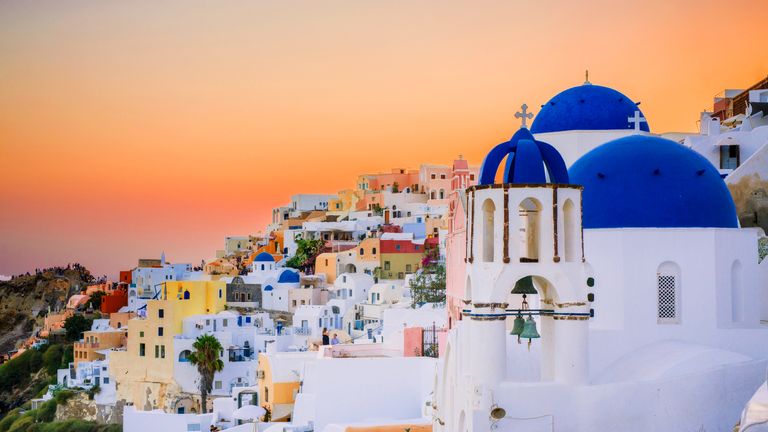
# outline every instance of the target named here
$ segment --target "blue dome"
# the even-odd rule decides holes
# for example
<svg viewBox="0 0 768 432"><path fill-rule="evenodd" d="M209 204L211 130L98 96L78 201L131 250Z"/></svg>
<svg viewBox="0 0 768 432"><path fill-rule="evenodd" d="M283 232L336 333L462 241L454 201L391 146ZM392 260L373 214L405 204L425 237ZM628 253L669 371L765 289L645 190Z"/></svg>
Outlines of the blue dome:
<svg viewBox="0 0 768 432"><path fill-rule="evenodd" d="M272 291L273 289L274 288L270 285L266 285L268 286L265 286L264 291Z"/></svg>
<svg viewBox="0 0 768 432"><path fill-rule="evenodd" d="M531 132L536 134L543 133L576 130L609 130L634 129L634 124L629 122L629 118L634 116L636 111L642 113L636 103L621 93L611 88L589 84L585 84L562 91L545 104L535 118L531 127ZM646 121L640 124L640 130L649 132L649 127Z"/></svg>
<svg viewBox="0 0 768 432"><path fill-rule="evenodd" d="M254 261L259 262L274 262L274 257L270 254L266 252L261 252L261 253L257 255L254 259Z"/></svg>
<svg viewBox="0 0 768 432"><path fill-rule="evenodd" d="M494 147L485 158L481 166L479 184L484 185L494 184L498 168L504 158L507 158L505 171L503 179L503 183L532 184L546 184L548 178L551 183L569 184L567 169L562 157L553 146L541 141L536 140L528 129L520 128L510 140Z"/></svg>
<svg viewBox="0 0 768 432"><path fill-rule="evenodd" d="M298 273L293 271L288 270L284 270L280 275L278 279L278 283L297 283L300 281L300 277Z"/></svg>
<svg viewBox="0 0 768 432"><path fill-rule="evenodd" d="M704 157L690 149L667 139L642 135L634 135L608 142L594 149L575 162L570 171L571 182L584 186L582 198L584 228L656 227L663 228L694 227L708 227L737 228L738 224L735 206L729 190L715 167Z"/></svg>

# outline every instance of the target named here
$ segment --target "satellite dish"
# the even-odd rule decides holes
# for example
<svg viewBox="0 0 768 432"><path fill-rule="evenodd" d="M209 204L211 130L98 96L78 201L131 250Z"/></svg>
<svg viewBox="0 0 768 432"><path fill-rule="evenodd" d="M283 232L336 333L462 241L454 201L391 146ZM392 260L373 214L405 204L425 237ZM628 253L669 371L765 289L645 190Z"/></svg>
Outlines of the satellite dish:
<svg viewBox="0 0 768 432"><path fill-rule="evenodd" d="M506 417L506 412L503 408L496 406L491 409L490 416L495 420L500 420Z"/></svg>

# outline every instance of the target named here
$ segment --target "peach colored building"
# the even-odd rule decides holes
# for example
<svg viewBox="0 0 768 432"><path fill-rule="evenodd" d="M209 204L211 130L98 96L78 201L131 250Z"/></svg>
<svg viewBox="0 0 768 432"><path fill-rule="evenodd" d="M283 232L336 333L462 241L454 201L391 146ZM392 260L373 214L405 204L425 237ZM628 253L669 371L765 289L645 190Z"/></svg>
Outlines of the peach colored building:
<svg viewBox="0 0 768 432"><path fill-rule="evenodd" d="M88 362L96 360L103 360L106 356L101 351L125 346L127 335L127 328L120 330L92 331L85 331L82 340L74 343L73 347L74 353L74 362L76 367L81 362Z"/></svg>
<svg viewBox="0 0 768 432"><path fill-rule="evenodd" d="M64 326L64 322L70 317L74 315L74 311L70 309L63 310L65 311L54 313L49 313L44 320L43 328L39 333L40 337L44 338L48 337L51 331L62 330Z"/></svg>
<svg viewBox="0 0 768 432"><path fill-rule="evenodd" d="M401 168L394 168L388 173L370 174L366 174L358 176L357 185L358 189L364 191L379 191L386 190L393 191L396 187L400 192L408 188L414 190L418 190L419 178L419 170L409 170Z"/></svg>
<svg viewBox="0 0 768 432"><path fill-rule="evenodd" d="M116 312L110 314L109 319L109 325L113 328L120 329L127 326L128 320L133 318L137 315L132 312Z"/></svg>

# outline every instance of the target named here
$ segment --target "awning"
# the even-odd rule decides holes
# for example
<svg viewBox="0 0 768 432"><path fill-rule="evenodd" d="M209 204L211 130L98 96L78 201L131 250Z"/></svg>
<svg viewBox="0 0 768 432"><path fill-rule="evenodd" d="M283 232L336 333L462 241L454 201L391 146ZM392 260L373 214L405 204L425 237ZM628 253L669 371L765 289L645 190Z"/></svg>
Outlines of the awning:
<svg viewBox="0 0 768 432"><path fill-rule="evenodd" d="M728 137L724 137L717 141L714 145L715 146L738 146L740 145L739 141L735 137L729 136Z"/></svg>
<svg viewBox="0 0 768 432"><path fill-rule="evenodd" d="M265 415L266 411L264 408L254 405L245 405L238 409L233 412L233 418L240 420L252 420L256 421Z"/></svg>

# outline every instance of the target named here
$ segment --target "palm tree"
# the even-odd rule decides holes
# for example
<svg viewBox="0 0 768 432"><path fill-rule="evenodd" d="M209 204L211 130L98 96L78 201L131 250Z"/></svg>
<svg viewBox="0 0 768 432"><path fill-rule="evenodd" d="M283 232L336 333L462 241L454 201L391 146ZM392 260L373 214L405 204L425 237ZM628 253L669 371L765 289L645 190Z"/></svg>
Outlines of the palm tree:
<svg viewBox="0 0 768 432"><path fill-rule="evenodd" d="M207 401L207 396L212 390L214 377L216 372L220 372L224 367L224 363L220 358L220 354L223 348L219 341L212 335L205 334L198 337L193 344L194 351L187 356L189 362L196 366L200 377L199 387L201 394L201 409L203 414L206 413Z"/></svg>

